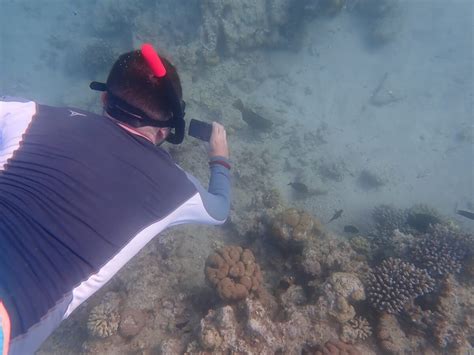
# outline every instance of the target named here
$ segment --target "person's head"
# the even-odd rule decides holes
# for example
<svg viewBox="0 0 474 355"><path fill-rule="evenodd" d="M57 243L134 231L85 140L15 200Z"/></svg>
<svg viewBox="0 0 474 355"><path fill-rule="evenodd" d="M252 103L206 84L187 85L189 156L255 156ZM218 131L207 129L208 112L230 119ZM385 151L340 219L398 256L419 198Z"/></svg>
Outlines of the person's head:
<svg viewBox="0 0 474 355"><path fill-rule="evenodd" d="M163 84L163 80L155 76L145 59L140 50L136 50L121 55L114 64L107 79L107 91L134 107L144 112L149 117L155 120L165 121L171 117L172 113L172 109L168 93L165 92L166 88ZM179 76L175 68L167 59L159 56L166 70L167 74L176 93L181 100L182 97L182 89Z"/></svg>

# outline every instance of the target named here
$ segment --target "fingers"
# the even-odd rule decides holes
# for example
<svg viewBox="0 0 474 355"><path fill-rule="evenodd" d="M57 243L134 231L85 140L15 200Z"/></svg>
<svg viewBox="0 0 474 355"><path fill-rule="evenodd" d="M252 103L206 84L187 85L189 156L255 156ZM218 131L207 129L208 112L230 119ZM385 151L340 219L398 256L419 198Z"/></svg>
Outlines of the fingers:
<svg viewBox="0 0 474 355"><path fill-rule="evenodd" d="M212 132L210 140L210 147L209 156L223 156L228 158L229 156L226 137L226 133L225 129L223 125L217 122L212 122Z"/></svg>
<svg viewBox="0 0 474 355"><path fill-rule="evenodd" d="M226 136L226 132L224 126L221 124L217 122L212 122L213 129L212 131L213 135L214 133L218 136Z"/></svg>

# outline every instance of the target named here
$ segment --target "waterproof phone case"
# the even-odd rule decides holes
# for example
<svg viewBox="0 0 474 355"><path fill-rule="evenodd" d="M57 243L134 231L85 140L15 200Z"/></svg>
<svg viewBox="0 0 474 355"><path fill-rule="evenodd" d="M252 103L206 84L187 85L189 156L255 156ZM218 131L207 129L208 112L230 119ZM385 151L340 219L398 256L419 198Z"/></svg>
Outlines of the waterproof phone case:
<svg viewBox="0 0 474 355"><path fill-rule="evenodd" d="M207 142L209 142L211 136L212 130L212 125L206 122L200 121L195 119L191 119L189 127L188 134L191 136Z"/></svg>

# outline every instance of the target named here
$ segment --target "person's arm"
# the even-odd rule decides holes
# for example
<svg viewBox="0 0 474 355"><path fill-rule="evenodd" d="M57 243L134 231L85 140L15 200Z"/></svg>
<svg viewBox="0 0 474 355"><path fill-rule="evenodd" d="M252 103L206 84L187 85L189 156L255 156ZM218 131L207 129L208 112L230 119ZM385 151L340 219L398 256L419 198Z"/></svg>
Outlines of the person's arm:
<svg viewBox="0 0 474 355"><path fill-rule="evenodd" d="M211 171L209 186L207 190L203 187L197 178L186 172L188 178L195 186L201 198L204 207L207 213L207 220L206 222L214 224L223 224L229 215L231 195L230 176L230 164L227 158L219 156L211 157L209 163Z"/></svg>
<svg viewBox="0 0 474 355"><path fill-rule="evenodd" d="M229 155L225 130L223 126L213 121L213 128L210 140L209 159L209 163L211 175L208 189L206 190L196 178L187 172L188 179L195 185L198 192L207 215L205 218L200 219L201 223L220 224L225 222L229 214L230 209L231 193L230 168Z"/></svg>

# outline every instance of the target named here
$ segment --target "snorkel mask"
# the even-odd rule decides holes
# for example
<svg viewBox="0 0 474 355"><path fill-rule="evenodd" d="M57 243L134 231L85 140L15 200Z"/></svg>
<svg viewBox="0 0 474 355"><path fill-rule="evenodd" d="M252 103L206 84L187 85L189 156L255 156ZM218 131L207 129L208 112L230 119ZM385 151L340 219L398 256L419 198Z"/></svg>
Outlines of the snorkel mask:
<svg viewBox="0 0 474 355"><path fill-rule="evenodd" d="M166 121L160 121L150 118L146 113L124 101L107 90L107 84L94 81L90 83L90 88L94 90L107 92L107 105L105 109L108 114L117 119L134 127L152 126L155 127L168 127L172 130L165 140L173 144L179 144L183 142L185 131L185 123L184 119L185 113L185 103L178 96L175 90L163 64L157 53L150 44L144 43L141 48L141 52L147 63L155 76L160 79L160 85L163 85L163 91L166 96L166 100L169 104L172 112L172 117Z"/></svg>

